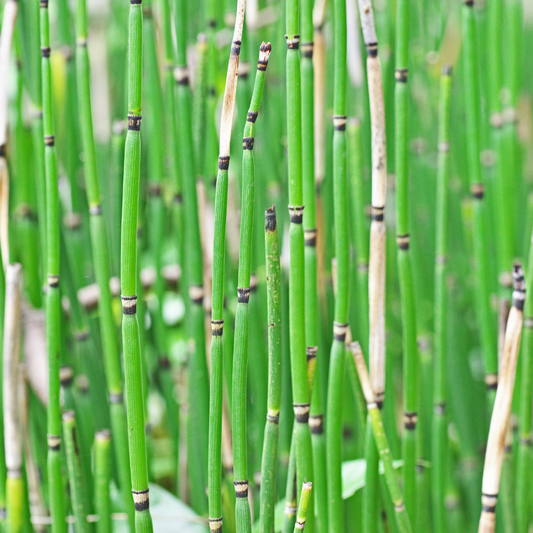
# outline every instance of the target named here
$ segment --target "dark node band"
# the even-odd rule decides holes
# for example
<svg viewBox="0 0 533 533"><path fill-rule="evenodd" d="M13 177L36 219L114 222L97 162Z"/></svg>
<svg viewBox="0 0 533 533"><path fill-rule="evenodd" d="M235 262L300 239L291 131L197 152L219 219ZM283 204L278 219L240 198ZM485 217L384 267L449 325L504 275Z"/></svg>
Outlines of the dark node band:
<svg viewBox="0 0 533 533"><path fill-rule="evenodd" d="M44 136L44 145L47 146L54 146L55 142L55 138L54 135L50 135L48 136Z"/></svg>
<svg viewBox="0 0 533 533"><path fill-rule="evenodd" d="M304 232L304 245L306 246L315 247L316 245L317 230L315 229L305 229Z"/></svg>
<svg viewBox="0 0 533 533"><path fill-rule="evenodd" d="M369 43L366 45L366 49L368 57L377 57L378 53L378 43L376 42L374 43Z"/></svg>
<svg viewBox="0 0 533 533"><path fill-rule="evenodd" d="M51 51L50 47L41 47L41 54L43 58L49 58L50 56Z"/></svg>
<svg viewBox="0 0 533 533"><path fill-rule="evenodd" d="M185 86L189 84L189 77L188 68L185 64L181 66L177 66L174 70L174 78L178 85L183 85Z"/></svg>
<svg viewBox="0 0 533 533"><path fill-rule="evenodd" d="M72 385L73 379L73 375L74 375L72 367L68 366L63 366L65 367L60 368L59 374L61 386L66 387L68 387Z"/></svg>
<svg viewBox="0 0 533 533"><path fill-rule="evenodd" d="M89 214L93 216L97 216L102 214L102 206L100 205L94 205L96 206L91 206L89 209Z"/></svg>
<svg viewBox="0 0 533 533"><path fill-rule="evenodd" d="M54 451L59 451L61 446L61 436L59 435L47 435L47 439L48 449Z"/></svg>
<svg viewBox="0 0 533 533"><path fill-rule="evenodd" d="M307 361L312 360L310 359L316 358L318 349L317 346L308 346L307 348L306 346L306 351Z"/></svg>
<svg viewBox="0 0 533 533"><path fill-rule="evenodd" d="M160 368L163 369L169 369L171 365L170 366L170 361L167 355L161 355L158 359L158 363Z"/></svg>
<svg viewBox="0 0 533 533"><path fill-rule="evenodd" d="M41 9L42 8L47 9L48 7L48 0L40 0L39 4Z"/></svg>
<svg viewBox="0 0 533 533"><path fill-rule="evenodd" d="M470 189L472 194L473 198L481 200L482 198L483 200L484 192L484 185L481 183L475 183L477 184L472 184Z"/></svg>
<svg viewBox="0 0 533 533"><path fill-rule="evenodd" d="M290 222L296 224L302 224L303 218L303 214L304 206L289 206Z"/></svg>
<svg viewBox="0 0 533 533"><path fill-rule="evenodd" d="M262 42L259 50L261 52L271 52L271 43L269 42Z"/></svg>
<svg viewBox="0 0 533 533"><path fill-rule="evenodd" d="M374 221L380 222L384 220L384 207L381 207L371 206L371 220Z"/></svg>
<svg viewBox="0 0 533 533"><path fill-rule="evenodd" d="M309 417L309 424L310 430L312 434L323 434L324 429L323 422L323 415L313 415Z"/></svg>
<svg viewBox="0 0 533 533"><path fill-rule="evenodd" d="M301 46L301 52L303 57L307 58L312 59L313 55L314 46L314 42L310 41L312 42L302 43Z"/></svg>
<svg viewBox="0 0 533 533"><path fill-rule="evenodd" d="M497 389L498 381L498 375L494 373L490 373L492 374L486 374L484 379L487 389L491 390L495 390Z"/></svg>
<svg viewBox="0 0 533 533"><path fill-rule="evenodd" d="M493 506L482 505L482 512L489 513L495 513L496 511L496 507L495 505Z"/></svg>
<svg viewBox="0 0 533 533"><path fill-rule="evenodd" d="M334 340L341 342L345 342L348 325L347 323L342 323L334 322L333 325L333 334Z"/></svg>
<svg viewBox="0 0 533 533"><path fill-rule="evenodd" d="M87 46L87 39L85 38L80 38L76 40L76 45L81 48L86 48ZM72 56L72 52L71 54L70 50L67 57L67 52L65 52L65 58L66 56L69 60Z"/></svg>
<svg viewBox="0 0 533 533"><path fill-rule="evenodd" d="M160 196L161 194L161 187L159 183L149 183L148 186L148 194L151 196Z"/></svg>
<svg viewBox="0 0 533 533"><path fill-rule="evenodd" d="M446 65L444 65L441 70L442 75L450 76L452 72L452 66L448 64Z"/></svg>
<svg viewBox="0 0 533 533"><path fill-rule="evenodd" d="M203 286L199 285L191 285L189 289L189 296L192 302L198 305L202 305L203 304L204 292Z"/></svg>
<svg viewBox="0 0 533 533"><path fill-rule="evenodd" d="M237 288L238 299L238 303L241 303L248 304L250 295L250 288Z"/></svg>
<svg viewBox="0 0 533 533"><path fill-rule="evenodd" d="M51 288L58 288L59 286L59 282L60 278L59 275L48 275L47 278L48 286Z"/></svg>
<svg viewBox="0 0 533 533"><path fill-rule="evenodd" d="M208 22L208 26L212 28L215 28L217 24L217 20L215 19L210 19Z"/></svg>
<svg viewBox="0 0 533 533"><path fill-rule="evenodd" d="M123 394L121 393L110 393L109 396L109 403L112 404L119 404L123 403Z"/></svg>
<svg viewBox="0 0 533 533"><path fill-rule="evenodd" d="M142 0L130 0L130 4L135 5L140 4L138 5L142 4Z"/></svg>
<svg viewBox="0 0 533 533"><path fill-rule="evenodd" d="M6 155L6 146L7 145L3 144L1 145L0 146L0 157L5 157Z"/></svg>
<svg viewBox="0 0 533 533"><path fill-rule="evenodd" d="M446 411L446 403L438 403L440 404L435 404L434 409L434 413L441 416L445 415Z"/></svg>
<svg viewBox="0 0 533 533"><path fill-rule="evenodd" d="M134 503L135 511L140 512L145 511L149 509L149 489L139 491L133 490L132 491Z"/></svg>
<svg viewBox="0 0 533 533"><path fill-rule="evenodd" d="M223 519L222 515L221 517L215 518L209 518L208 520L211 533L222 531Z"/></svg>
<svg viewBox="0 0 533 533"><path fill-rule="evenodd" d="M235 494L237 498L247 498L248 496L248 480L244 481L234 481L234 484Z"/></svg>
<svg viewBox="0 0 533 533"><path fill-rule="evenodd" d="M403 250L407 250L409 249L410 239L409 233L401 235L398 235L396 239L399 249Z"/></svg>
<svg viewBox="0 0 533 533"><path fill-rule="evenodd" d="M247 114L247 122L255 123L258 116L258 112L250 112L250 110Z"/></svg>
<svg viewBox="0 0 533 533"><path fill-rule="evenodd" d="M524 307L525 298L525 294L517 291L513 291L512 306L515 307L518 311L523 311Z"/></svg>
<svg viewBox="0 0 533 533"><path fill-rule="evenodd" d="M293 408L295 419L297 423L303 423L307 424L309 420L309 414L310 404L306 403L302 404L294 403Z"/></svg>
<svg viewBox="0 0 533 533"><path fill-rule="evenodd" d="M334 130L337 131L345 131L346 127L347 118L346 115L335 115L333 116L333 120Z"/></svg>
<svg viewBox="0 0 533 533"><path fill-rule="evenodd" d="M121 296L123 312L124 315L132 315L136 314L137 296L135 295L133 296Z"/></svg>
<svg viewBox="0 0 533 533"><path fill-rule="evenodd" d="M465 0L464 4L469 7L473 7L474 3L474 1L472 0Z"/></svg>
<svg viewBox="0 0 533 533"><path fill-rule="evenodd" d="M407 83L408 79L408 69L406 68L399 68L395 69L395 80L400 83Z"/></svg>
<svg viewBox="0 0 533 533"><path fill-rule="evenodd" d="M173 202L178 204L182 204L183 201L183 197L181 193L178 193L173 196Z"/></svg>
<svg viewBox="0 0 533 533"><path fill-rule="evenodd" d="M135 131L140 131L142 115L134 115L128 114L127 119L128 126L128 130Z"/></svg>
<svg viewBox="0 0 533 533"><path fill-rule="evenodd" d="M252 272L250 279L250 291L253 293L257 291L258 285L258 279L254 272L253 274Z"/></svg>
<svg viewBox="0 0 533 533"><path fill-rule="evenodd" d="M407 430L413 430L416 428L417 418L417 413L415 412L405 412L403 417L404 423L404 428Z"/></svg>
<svg viewBox="0 0 533 533"><path fill-rule="evenodd" d="M211 320L211 324L212 336L222 336L223 334L223 328L224 320Z"/></svg>
<svg viewBox="0 0 533 533"><path fill-rule="evenodd" d="M234 40L233 42L232 40L231 55L237 55L237 57L240 53L241 45L241 41L239 40Z"/></svg>
<svg viewBox="0 0 533 533"><path fill-rule="evenodd" d="M243 150L253 150L254 144L254 137L244 137L243 140Z"/></svg>
<svg viewBox="0 0 533 533"><path fill-rule="evenodd" d="M268 232L274 232L277 226L277 221L275 205L271 206L273 207L267 209L265 212L265 230Z"/></svg>
<svg viewBox="0 0 533 533"><path fill-rule="evenodd" d="M299 44L300 36L299 34L295 34L292 40L288 40L288 35L285 35L285 36L287 43L287 48L293 50L298 50L299 48Z"/></svg>
<svg viewBox="0 0 533 533"><path fill-rule="evenodd" d="M74 336L75 340L80 342L83 341L87 340L89 337L89 331L87 330L84 330L74 333Z"/></svg>
<svg viewBox="0 0 533 533"><path fill-rule="evenodd" d="M227 170L229 169L229 165L230 157L228 156L219 156L218 161L218 166L219 170Z"/></svg>
<svg viewBox="0 0 533 533"><path fill-rule="evenodd" d="M277 425L279 422L279 413L275 415L273 415L267 414L267 422Z"/></svg>
<svg viewBox="0 0 533 533"><path fill-rule="evenodd" d="M143 8L143 15L147 18L152 18L152 11L151 7L148 6Z"/></svg>

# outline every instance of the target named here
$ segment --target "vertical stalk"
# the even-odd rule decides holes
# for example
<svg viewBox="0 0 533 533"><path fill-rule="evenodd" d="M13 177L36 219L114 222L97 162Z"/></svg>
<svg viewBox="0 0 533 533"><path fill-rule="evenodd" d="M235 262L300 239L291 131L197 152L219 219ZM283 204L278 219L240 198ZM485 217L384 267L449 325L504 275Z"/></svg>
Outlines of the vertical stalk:
<svg viewBox="0 0 533 533"><path fill-rule="evenodd" d="M484 187L482 179L480 160L479 95L479 82L473 6L473 0L465 0L462 16L464 77L464 85L468 158L467 162L470 179L470 187L474 205L474 249L476 265L476 303L481 344L485 363L485 381L487 388L488 401L491 407L498 379L498 370L497 351L495 342L493 318L490 306L489 257L484 196Z"/></svg>
<svg viewBox="0 0 533 533"><path fill-rule="evenodd" d="M47 282L46 313L46 336L49 370L49 378L47 424L48 456L47 460L50 508L52 517L52 533L66 533L66 528L63 485L61 467L61 432L59 367L60 363L61 306L59 284L59 265L60 261L59 238L59 216L58 177L52 106L52 85L50 59L50 28L48 6L48 0L41 0L40 5L40 30L42 87L46 188L46 220L47 244L46 248Z"/></svg>
<svg viewBox="0 0 533 533"><path fill-rule="evenodd" d="M442 71L440 83L438 157L436 208L435 294L434 326L435 336L435 356L433 390L433 398L434 410L432 424L432 468L433 524L435 533L447 533L447 517L445 498L447 493L448 475L446 468L448 451L447 418L446 414L447 402L447 377L448 367L447 363L448 349L447 337L448 331L447 292L446 281L448 269L447 265L448 243L448 223L449 169L450 163L449 150L450 128L451 86L451 67L445 66Z"/></svg>
<svg viewBox="0 0 533 533"><path fill-rule="evenodd" d="M216 531L222 527L221 467L222 409L223 387L223 318L225 246L228 182L228 172L230 157L230 143L238 76L238 70L246 0L238 0L235 24L227 73L221 120L219 152L215 199L215 229L213 245L212 314L211 325L212 334L211 355L211 375L209 415L209 451L208 462L209 498L209 522L211 531ZM235 482L235 493L240 499L247 494L247 485L241 479L240 483ZM243 507L249 508L246 500ZM232 403L232 412L236 408Z"/></svg>
<svg viewBox="0 0 533 533"><path fill-rule="evenodd" d="M256 78L243 136L243 145L240 246L237 290L238 298L235 320L235 331L233 357L232 416L232 425L234 468L234 481L236 501L235 512L237 532L251 532L251 519L248 501L247 416L247 392L248 345L249 335L249 308L251 267L255 177L255 172L253 151L254 141L253 133L259 110L264 84L265 74L271 50L271 44L262 42L260 49Z"/></svg>
<svg viewBox="0 0 533 533"><path fill-rule="evenodd" d="M184 211L184 253L183 262L184 276L188 289L188 296L186 300L188 321L187 328L189 338L194 342L194 351L189 362L189 404L188 451L190 459L190 472L191 500L194 509L201 514L207 514L207 503L205 495L206 477L205 462L208 455L209 391L209 379L206 358L204 313L203 308L203 263L199 224L196 185L196 178L191 116L191 98L186 54L187 34L187 23L186 10L188 3L184 0L175 0L175 24L177 44L177 65L174 73L177 84L176 91L178 120L179 158L182 176Z"/></svg>
<svg viewBox="0 0 533 533"><path fill-rule="evenodd" d="M315 169L315 137L314 98L313 33L313 0L303 0L301 10L301 61L302 113L302 172L303 202L306 208L303 215L305 272L305 292L306 296L305 319L306 354L317 358L317 366L322 367L318 360L325 357L318 354L319 338L319 311L317 281L317 254L316 245L317 239ZM328 521L326 459L324 431L324 401L322 388L318 383L311 396L310 416L309 420L313 451L313 468L316 473L314 485L314 500L316 507L317 528L325 532Z"/></svg>
<svg viewBox="0 0 533 533"><path fill-rule="evenodd" d="M115 452L123 501L130 520L130 526L133 526L133 509L129 492L131 482L126 444L126 431L125 409L123 399L122 374L120 356L112 307L112 300L109 286L110 272L110 259L107 234L102 211L100 185L97 168L96 152L93 132L90 78L90 65L87 47L88 27L86 0L76 0L76 58L78 101L81 135L84 157L85 180L90 219L90 232L93 254L95 275L99 290L98 309L108 394L110 403L111 419L114 436Z"/></svg>
<svg viewBox="0 0 533 533"><path fill-rule="evenodd" d="M494 533L496 520L496 506L498 498L505 443L509 422L515 381L516 369L522 329L525 294L525 284L523 271L520 263L516 263L513 268L513 289L512 306L508 318L501 364L500 381L496 395L487 444L483 474L481 499L482 503L482 510L479 525L478 533Z"/></svg>
<svg viewBox="0 0 533 533"><path fill-rule="evenodd" d="M344 521L341 468L342 456L342 406L345 359L345 339L348 325L347 321L349 286L349 251L347 217L346 127L347 38L346 5L344 0L335 0L333 4L334 38L334 86L333 119L334 132L333 137L333 183L336 269L336 292L333 331L333 343L331 348L326 419L328 512L328 531L332 533L344 530Z"/></svg>
<svg viewBox="0 0 533 533"><path fill-rule="evenodd" d="M99 517L96 528L97 533L111 533L112 529L111 520L110 484L111 464L111 447L110 443L111 439L111 435L109 431L104 429L97 432L95 436L94 447L94 464L95 494L94 499L96 508L96 512Z"/></svg>
<svg viewBox="0 0 533 533"><path fill-rule="evenodd" d="M121 237L121 295L123 315L122 328L127 405L128 433L132 491L135 510L135 532L140 533L152 533L153 529L149 506L149 494L145 434L144 406L139 327L137 316L137 238L141 145L140 131L141 123L142 81L142 51L143 23L142 0L130 0L129 32L128 113L128 131L126 136Z"/></svg>
<svg viewBox="0 0 533 533"><path fill-rule="evenodd" d="M20 264L12 264L7 266L6 279L6 292L3 349L3 413L5 448L5 458L7 470L6 492L7 529L10 533L20 533L23 528L23 515L24 483L22 469L22 437L19 410L19 388L21 384L19 377L19 368L21 325L21 275L22 269Z"/></svg>
<svg viewBox="0 0 533 533"><path fill-rule="evenodd" d="M533 363L533 298L527 298L524 307L524 320L523 343L521 366L521 376L519 406L518 437L518 449L516 463L516 504L518 533L526 533L528 529L529 519L531 515L531 492L529 480L532 465L531 446L533 441L532 426L532 411ZM533 245L530 245L527 272L526 287L533 287Z"/></svg>
<svg viewBox="0 0 533 533"><path fill-rule="evenodd" d="M290 263L289 270L289 312L291 371L295 425L293 437L296 441L295 445L297 482L297 486L313 481L313 463L311 437L308 423L309 419L310 401L307 378L307 366L305 328L305 284L303 215L302 150L301 89L299 47L300 40L298 0L286 0L286 33L287 47L286 70L288 167L290 229L289 234ZM313 501L310 505L308 529L314 532L314 520Z"/></svg>
<svg viewBox="0 0 533 533"><path fill-rule="evenodd" d="M398 250L397 254L402 313L404 422L404 429L402 437L403 474L406 510L414 524L416 515L416 425L418 416L419 392L419 359L417 343L415 300L411 253L409 248L410 240L409 230L408 151L407 127L408 105L408 56L409 0L400 0L397 6L396 37L395 102L396 214L396 225Z"/></svg>
<svg viewBox="0 0 533 533"><path fill-rule="evenodd" d="M381 64L378 55L378 44L372 6L363 0L358 0L358 4L364 42L367 52L367 74L370 109L372 149L372 185L369 269L369 361L371 385L378 408L383 404L385 388L385 263L386 241L384 215L387 180L385 113ZM370 434L371 424L367 424L365 454L367 462L365 492L363 498L363 513L366 533L375 531L376 504L378 497L377 469L379 457Z"/></svg>
<svg viewBox="0 0 533 533"><path fill-rule="evenodd" d="M65 444L71 500L74 516L76 520L76 532L85 533L89 533L89 526L86 518L87 512L85 505L85 499L83 494L84 488L81 469L77 436L75 415L74 411L68 411L63 414L63 431L65 440Z"/></svg>
<svg viewBox="0 0 533 533"><path fill-rule="evenodd" d="M276 481L278 458L279 415L281 404L281 388L282 354L280 259L279 258L280 250L275 205L265 211L266 276L267 282L268 326L269 375L268 384L268 407L264 440L261 476L260 533L271 533L274 527L274 514L276 499Z"/></svg>
<svg viewBox="0 0 533 533"><path fill-rule="evenodd" d="M250 277L252 257L252 240L254 205L255 174L253 150L254 144L254 127L259 111L265 80L265 74L271 49L270 43L261 43L253 93L244 129L242 162L241 227L239 254L239 268L237 284L237 309L235 313L235 335L233 355L232 419L234 479L236 501L235 506L235 521L238 532L251 531L252 527L248 502L248 465L246 423L248 356L248 340L250 317L249 301L250 297Z"/></svg>

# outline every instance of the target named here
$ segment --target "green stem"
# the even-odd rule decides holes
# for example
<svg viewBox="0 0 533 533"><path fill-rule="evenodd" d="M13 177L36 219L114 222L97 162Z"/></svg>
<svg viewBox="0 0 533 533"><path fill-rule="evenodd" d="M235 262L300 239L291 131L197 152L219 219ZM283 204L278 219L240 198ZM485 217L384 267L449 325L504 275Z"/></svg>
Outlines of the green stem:
<svg viewBox="0 0 533 533"><path fill-rule="evenodd" d="M111 433L107 430L100 430L95 434L94 449L94 459L95 499L96 512L99 518L96 527L97 533L111 533L112 529L111 520L110 481L111 467L111 447L110 443L111 439Z"/></svg>
<svg viewBox="0 0 533 533"><path fill-rule="evenodd" d="M268 346L269 356L268 407L264 441L261 475L261 488L260 527L261 533L271 533L274 527L274 512L276 500L276 480L278 457L279 415L281 404L281 374L282 370L281 309L280 250L275 205L265 211L266 274L267 278L268 312Z"/></svg>
<svg viewBox="0 0 533 533"><path fill-rule="evenodd" d="M138 218L141 142L140 134L142 91L142 52L143 22L142 3L130 4L129 24L128 122L128 128L125 150L121 239L121 294L123 314L122 325L128 428L131 480L135 514L135 529L137 533L152 533L153 529L149 506L148 471L147 467L143 387L139 330L137 314L137 226Z"/></svg>
<svg viewBox="0 0 533 533"><path fill-rule="evenodd" d="M447 358L448 354L447 333L447 289L446 285L448 244L448 208L449 168L450 162L449 149L451 91L451 67L444 67L441 74L439 108L438 165L436 206L435 297L435 338L435 354L433 392L434 413L432 423L432 490L434 517L433 524L436 533L447 533L447 516L445 504L448 476L447 469L448 443L446 410L447 404Z"/></svg>
<svg viewBox="0 0 533 533"><path fill-rule="evenodd" d="M294 529L294 533L304 530L309 512L310 502L311 500L312 482L303 482L302 489L299 501L298 512L296 521Z"/></svg>

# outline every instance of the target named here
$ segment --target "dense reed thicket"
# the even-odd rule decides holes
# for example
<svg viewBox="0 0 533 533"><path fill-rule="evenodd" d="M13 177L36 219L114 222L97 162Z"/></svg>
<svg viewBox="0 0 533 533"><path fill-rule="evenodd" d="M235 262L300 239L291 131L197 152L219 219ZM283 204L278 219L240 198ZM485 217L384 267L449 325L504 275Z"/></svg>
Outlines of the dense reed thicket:
<svg viewBox="0 0 533 533"><path fill-rule="evenodd" d="M533 10L522 0L409 1L355 0L103 0L4 0L0 7L0 336L0 533L127 533L201 532L252 533L395 533L428 532L528 533L533 526L533 303L528 292L533 283L533 70L526 54L533 42Z"/></svg>

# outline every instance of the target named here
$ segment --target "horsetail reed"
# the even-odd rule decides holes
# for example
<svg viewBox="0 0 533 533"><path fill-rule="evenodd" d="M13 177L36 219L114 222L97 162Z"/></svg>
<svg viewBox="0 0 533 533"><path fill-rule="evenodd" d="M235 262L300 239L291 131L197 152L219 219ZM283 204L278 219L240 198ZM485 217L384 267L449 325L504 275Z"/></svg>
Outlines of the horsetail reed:
<svg viewBox="0 0 533 533"><path fill-rule="evenodd" d="M128 434L132 491L135 510L135 528L137 532L150 533L153 529L149 506L149 494L145 434L144 408L139 331L139 325L137 317L137 225L139 200L141 107L142 95L142 54L143 22L142 3L138 0L132 0L129 15L129 61L128 84L128 128L125 150L121 239L121 271L122 331L127 404Z"/></svg>
<svg viewBox="0 0 533 533"><path fill-rule="evenodd" d="M451 67L445 66L442 70L440 85L438 154L438 173L436 219L435 284L435 326L435 359L433 399L434 412L432 425L433 491L434 527L436 533L443 533L447 532L445 499L446 495L448 442L447 427L447 365L448 357L447 326L447 314L448 310L446 280L448 269L447 265L448 245L449 188L450 160L449 156L451 88Z"/></svg>
<svg viewBox="0 0 533 533"><path fill-rule="evenodd" d="M87 200L89 207L91 242L93 251L95 274L99 289L98 309L99 313L99 322L102 340L112 424L114 434L115 454L124 504L130 516L130 525L133 526L133 510L129 493L131 482L128 455L126 451L126 420L123 396L121 362L114 321L109 283L110 275L110 260L107 233L102 212L101 198L93 130L91 103L90 72L89 58L87 48L88 27L87 18L87 9L85 0L76 0L76 59L77 81L81 136L84 155L85 178L87 186Z"/></svg>
<svg viewBox="0 0 533 533"><path fill-rule="evenodd" d="M500 369L498 389L496 395L487 444L482 486L482 509L478 533L490 533L495 531L496 521L496 506L498 498L506 434L508 430L519 349L522 330L524 303L526 290L523 270L519 263L515 263L513 270L513 289L512 304L506 329L503 353Z"/></svg>
<svg viewBox="0 0 533 533"><path fill-rule="evenodd" d="M297 486L313 481L313 466L311 438L308 424L310 403L307 379L305 324L304 232L302 226L303 211L302 160L300 69L299 47L300 37L298 32L299 20L298 1L290 0L286 2L286 34L287 48L286 71L287 111L288 169L290 229L289 234L290 259L289 276L289 313L291 370L295 427L292 438L296 440L295 450L296 460ZM308 529L314 532L314 519L313 502L311 501Z"/></svg>
<svg viewBox="0 0 533 533"><path fill-rule="evenodd" d="M277 222L275 205L265 211L266 276L267 280L268 312L268 341L269 363L268 398L268 408L266 421L262 460L261 481L261 508L260 517L261 533L270 533L274 526L274 509L276 501L276 480L278 455L279 417L281 402L281 374L282 370L281 337L281 296L279 232Z"/></svg>
<svg viewBox="0 0 533 533"><path fill-rule="evenodd" d="M43 123L45 154L46 198L46 255L47 277L46 320L46 337L49 371L47 422L48 460L48 491L51 496L52 533L66 533L64 497L61 469L61 431L59 367L60 359L59 355L61 330L60 324L59 257L59 222L57 174L57 166L52 108L52 86L50 60L50 26L47 0L43 0L40 4L40 39L42 62L41 66L43 103Z"/></svg>
<svg viewBox="0 0 533 533"><path fill-rule="evenodd" d="M343 0L334 1L335 61L334 67L333 138L333 176L336 275L336 292L333 328L333 343L331 347L326 424L327 467L328 510L328 531L332 533L343 530L342 487L341 467L342 449L342 408L346 332L348 327L347 323L349 288L349 255L347 209L346 129L346 86L347 70L346 63L347 45L346 6Z"/></svg>
<svg viewBox="0 0 533 533"><path fill-rule="evenodd" d="M5 452L5 462L7 469L6 491L7 499L6 504L8 530L13 533L20 533L23 528L23 517L24 483L22 470L23 466L22 460L23 454L22 434L19 411L19 389L21 381L19 377L19 364L21 333L21 277L22 269L20 264L11 264L7 266L6 279L6 293L5 308L7 312L5 316L3 346L3 409Z"/></svg>
<svg viewBox="0 0 533 533"><path fill-rule="evenodd" d="M404 430L402 436L403 473L406 508L413 523L416 517L416 481L415 477L416 461L416 428L418 416L419 392L419 365L413 272L410 248L409 222L408 155L407 121L408 111L408 56L409 2L401 0L397 7L396 37L395 100L395 138L396 206L396 229L398 250L397 254L402 310L402 322L404 393Z"/></svg>
<svg viewBox="0 0 533 533"><path fill-rule="evenodd" d="M462 9L463 53L465 85L466 130L468 134L468 171L470 178L470 190L473 198L474 210L474 248L476 260L476 303L481 342L485 364L485 380L489 402L492 403L498 380L498 372L497 353L492 325L493 321L489 298L489 263L484 195L484 185L482 179L480 159L479 120L479 84L477 70L477 55L473 8L473 0L466 0Z"/></svg>
<svg viewBox="0 0 533 533"><path fill-rule="evenodd" d="M112 529L111 522L111 508L109 484L111 473L111 447L110 443L111 439L111 435L109 431L104 429L97 432L95 436L94 445L94 467L95 489L95 497L94 497L98 519L96 529L98 533L111 533Z"/></svg>
<svg viewBox="0 0 533 533"><path fill-rule="evenodd" d="M366 402L373 433L377 448L384 467L386 481L389 492L394 508L398 529L400 533L407 533L412 531L410 522L405 507L401 490L399 486L397 476L393 466L392 457L384 429L380 411L372 388L363 354L358 342L352 342L350 346L354 359L357 372Z"/></svg>
<svg viewBox="0 0 533 533"><path fill-rule="evenodd" d="M188 453L196 458L191 466L191 495L193 506L198 513L205 514L207 510L207 502L205 496L206 477L205 458L208 453L209 393L209 380L206 361L205 334L203 306L204 291L203 284L203 262L200 236L195 167L191 117L191 100L186 52L186 9L187 3L183 0L175 0L175 24L177 43L176 67L174 71L176 83L176 108L178 115L179 160L182 174L183 202L184 238L186 253L183 259L184 275L189 295L187 301L189 338L194 341L194 350L190 358L190 408L188 434L189 438Z"/></svg>
<svg viewBox="0 0 533 533"><path fill-rule="evenodd" d="M84 506L83 488L76 428L76 420L74 411L68 411L63 414L63 431L65 443L68 471L68 475L72 505L76 522L76 531L82 533L86 533L90 530L86 518L87 509Z"/></svg>
<svg viewBox="0 0 533 533"><path fill-rule="evenodd" d="M222 527L221 472L222 407L223 385L223 316L225 247L229 161L230 157L230 143L238 76L239 56L243 29L246 0L239 0L238 5L227 73L221 120L219 152L215 199L215 230L213 246L212 312L211 317L212 342L211 347L211 373L209 419L209 458L208 470L209 492L209 522L211 531L216 531ZM235 484L235 496L248 498L248 480L241 480L240 484ZM242 501L243 513L249 510L247 502ZM245 525L246 517L241 517Z"/></svg>
<svg viewBox="0 0 533 533"><path fill-rule="evenodd" d="M253 150L254 142L254 126L258 115L264 84L265 74L271 50L271 43L261 43L252 98L247 117L243 137L242 188L241 228L240 235L240 249L237 290L238 300L235 318L235 333L233 357L232 422L234 466L234 481L236 501L235 512L237 532L251 531L251 520L248 499L248 474L246 413L249 321L249 312L251 257L254 202L255 174Z"/></svg>

